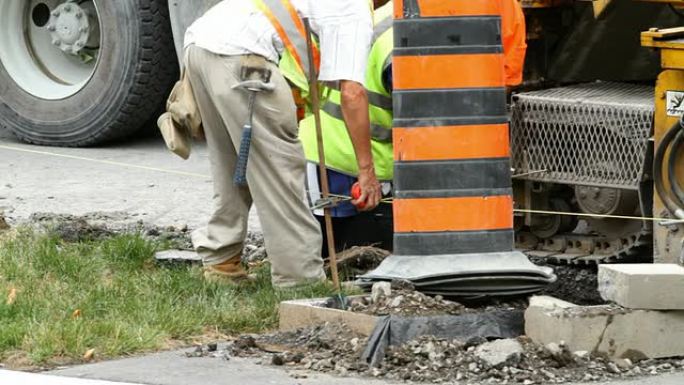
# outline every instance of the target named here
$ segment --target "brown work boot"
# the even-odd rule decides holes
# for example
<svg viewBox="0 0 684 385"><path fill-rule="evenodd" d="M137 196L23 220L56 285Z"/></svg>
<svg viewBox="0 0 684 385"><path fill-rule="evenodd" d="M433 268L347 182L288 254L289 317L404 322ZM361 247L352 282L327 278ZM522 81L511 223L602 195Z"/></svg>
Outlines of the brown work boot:
<svg viewBox="0 0 684 385"><path fill-rule="evenodd" d="M242 265L241 260L241 255L239 254L226 261L219 264L204 267L204 277L207 281L226 283L238 283L250 279L249 275Z"/></svg>

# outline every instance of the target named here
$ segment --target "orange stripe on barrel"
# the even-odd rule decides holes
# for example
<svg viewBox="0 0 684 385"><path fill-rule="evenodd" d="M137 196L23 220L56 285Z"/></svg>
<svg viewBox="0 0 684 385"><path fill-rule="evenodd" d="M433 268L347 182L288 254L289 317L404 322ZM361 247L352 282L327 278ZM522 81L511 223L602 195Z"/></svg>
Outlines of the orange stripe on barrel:
<svg viewBox="0 0 684 385"><path fill-rule="evenodd" d="M509 136L509 129L508 124L497 124L493 125L474 125L406 128L393 128L393 138L395 159L401 161L444 160L490 158L501 158L510 156Z"/></svg>
<svg viewBox="0 0 684 385"><path fill-rule="evenodd" d="M513 202L511 196L492 196L486 197L429 198L425 199L394 199L394 224L395 232L405 233L414 232L476 231L513 229Z"/></svg>
<svg viewBox="0 0 684 385"><path fill-rule="evenodd" d="M417 0L420 9L421 17L437 17L460 16L472 16L501 15L500 5L500 1L486 0Z"/></svg>
<svg viewBox="0 0 684 385"><path fill-rule="evenodd" d="M445 88L471 88L504 87L505 83L504 70L504 54L455 54L451 55L411 56L394 56L393 65L395 75L394 82L394 88L398 90Z"/></svg>

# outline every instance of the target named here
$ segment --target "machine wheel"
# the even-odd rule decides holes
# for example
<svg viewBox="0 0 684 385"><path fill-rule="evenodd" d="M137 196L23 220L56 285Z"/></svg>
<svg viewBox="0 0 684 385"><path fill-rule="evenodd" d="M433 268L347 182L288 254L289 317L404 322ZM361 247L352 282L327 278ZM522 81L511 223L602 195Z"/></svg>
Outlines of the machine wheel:
<svg viewBox="0 0 684 385"><path fill-rule="evenodd" d="M8 129L25 141L41 145L83 146L92 145L129 135L151 119L158 112L178 74L178 67L168 15L168 0L0 0L0 127Z"/></svg>
<svg viewBox="0 0 684 385"><path fill-rule="evenodd" d="M542 239L548 239L560 233L572 232L578 226L578 218L574 216L560 215L540 215L533 217L533 223L530 230L536 236ZM568 203L561 199L550 199L550 210L558 212L571 212L571 208Z"/></svg>

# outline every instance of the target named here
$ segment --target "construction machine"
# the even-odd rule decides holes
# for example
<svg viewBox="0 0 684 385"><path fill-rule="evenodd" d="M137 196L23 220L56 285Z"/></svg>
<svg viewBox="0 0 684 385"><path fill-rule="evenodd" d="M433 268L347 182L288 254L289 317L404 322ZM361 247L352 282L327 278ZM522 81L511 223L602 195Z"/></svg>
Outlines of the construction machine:
<svg viewBox="0 0 684 385"><path fill-rule="evenodd" d="M521 0L527 17L529 47L523 87L512 97L511 136L516 238L518 247L532 255L563 263L586 264L655 259L660 262L679 260L682 251L681 188L670 180L682 180L680 140L675 125L684 110L684 60L679 46L684 31L672 28L684 25L683 0ZM145 126L152 126L178 73L182 39L188 25L219 0L0 0L0 125L27 142L45 145L76 146L94 145L133 134ZM416 6L434 6L438 0L415 0ZM452 0L441 0L445 9Z"/></svg>
<svg viewBox="0 0 684 385"><path fill-rule="evenodd" d="M516 245L531 255L560 263L581 264L649 261L670 262L680 260L682 245L681 200L675 201L682 176L678 161L680 141L675 141L672 151L665 148L659 152L662 138L671 128L677 132L684 86L681 82L680 51L677 51L684 15L680 8L682 1L651 1L613 0L580 4L568 1L526 1L530 47L524 90L513 97L511 135L516 213Z"/></svg>

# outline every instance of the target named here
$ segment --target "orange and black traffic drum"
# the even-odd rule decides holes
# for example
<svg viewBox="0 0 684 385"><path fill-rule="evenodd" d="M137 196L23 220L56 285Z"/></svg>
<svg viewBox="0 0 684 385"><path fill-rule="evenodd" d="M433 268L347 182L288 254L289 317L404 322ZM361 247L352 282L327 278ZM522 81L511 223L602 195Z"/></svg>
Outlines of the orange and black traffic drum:
<svg viewBox="0 0 684 385"><path fill-rule="evenodd" d="M424 255L502 252L512 251L514 243L508 119L506 108L500 3L496 0L395 0L395 48L393 61L394 81L394 144L395 150L394 255Z"/></svg>

